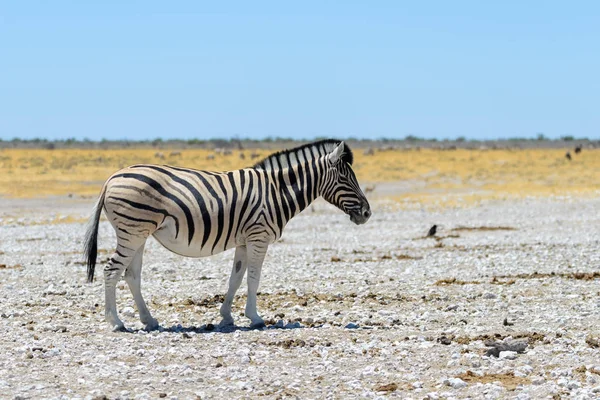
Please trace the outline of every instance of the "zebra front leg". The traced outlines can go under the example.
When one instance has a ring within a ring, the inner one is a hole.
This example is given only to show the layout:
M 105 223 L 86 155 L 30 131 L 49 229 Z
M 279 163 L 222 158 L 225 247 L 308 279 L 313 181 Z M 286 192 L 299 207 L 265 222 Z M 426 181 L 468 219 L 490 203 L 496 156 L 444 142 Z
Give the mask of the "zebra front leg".
M 247 279 L 248 291 L 245 314 L 251 321 L 251 327 L 256 329 L 265 327 L 265 324 L 262 318 L 258 315 L 257 308 L 257 293 L 260 281 L 260 277 L 262 266 L 266 253 L 268 245 L 258 244 L 248 245 L 247 255 L 248 271 Z
M 157 329 L 159 325 L 157 320 L 153 318 L 145 303 L 141 293 L 141 274 L 144 245 L 141 246 L 135 254 L 130 264 L 125 271 L 124 277 L 132 293 L 136 306 L 138 310 L 141 322 L 145 325 L 145 330 L 149 331 Z
M 222 327 L 235 325 L 231 312 L 231 308 L 234 297 L 242 282 L 247 266 L 247 251 L 246 246 L 238 246 L 236 249 L 234 259 L 234 263 L 229 281 L 229 285 L 227 293 L 223 303 L 220 309 L 220 313 L 223 319 L 219 325 Z

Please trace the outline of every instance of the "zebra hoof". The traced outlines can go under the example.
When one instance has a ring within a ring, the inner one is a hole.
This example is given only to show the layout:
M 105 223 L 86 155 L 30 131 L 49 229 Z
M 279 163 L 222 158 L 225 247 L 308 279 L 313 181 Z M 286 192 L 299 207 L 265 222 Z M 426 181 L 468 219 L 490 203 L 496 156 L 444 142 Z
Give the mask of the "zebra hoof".
M 255 330 L 261 330 L 265 328 L 266 328 L 266 323 L 265 325 L 264 321 L 259 321 L 261 322 L 253 323 L 250 325 L 250 329 Z
M 116 324 L 118 325 L 114 325 L 112 329 L 113 332 L 128 332 L 127 328 L 125 328 L 124 324 Z
M 229 319 L 224 319 L 219 323 L 218 327 L 221 328 L 233 327 L 234 326 L 234 322 L 233 318 Z
M 145 324 L 144 330 L 148 332 L 156 330 L 159 328 L 159 324 L 157 320 L 155 319 L 151 319 L 153 320 Z

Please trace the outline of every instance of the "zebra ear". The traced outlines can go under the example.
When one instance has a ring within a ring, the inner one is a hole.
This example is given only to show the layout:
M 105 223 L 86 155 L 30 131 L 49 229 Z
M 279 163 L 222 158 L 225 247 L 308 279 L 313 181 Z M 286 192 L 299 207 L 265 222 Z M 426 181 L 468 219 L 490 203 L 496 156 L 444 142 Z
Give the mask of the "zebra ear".
M 340 161 L 343 155 L 345 146 L 343 140 L 337 147 L 333 149 L 331 153 L 328 154 L 329 159 L 332 164 L 335 164 Z

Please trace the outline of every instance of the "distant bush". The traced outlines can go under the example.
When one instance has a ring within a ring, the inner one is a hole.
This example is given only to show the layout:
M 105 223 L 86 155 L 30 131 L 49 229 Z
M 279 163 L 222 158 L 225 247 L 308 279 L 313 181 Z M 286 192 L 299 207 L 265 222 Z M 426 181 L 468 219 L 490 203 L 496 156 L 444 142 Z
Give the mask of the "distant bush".
M 575 140 L 573 136 L 571 135 L 565 135 L 567 136 L 563 136 L 562 135 L 561 140 L 566 141 L 571 141 Z

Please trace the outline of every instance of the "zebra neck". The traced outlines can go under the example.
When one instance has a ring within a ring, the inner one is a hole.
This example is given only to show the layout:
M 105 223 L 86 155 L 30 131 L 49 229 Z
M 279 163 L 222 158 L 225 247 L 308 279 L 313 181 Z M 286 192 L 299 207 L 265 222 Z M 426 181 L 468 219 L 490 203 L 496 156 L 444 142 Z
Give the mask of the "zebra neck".
M 311 160 L 313 161 L 297 165 L 282 170 L 274 171 L 278 197 L 283 210 L 283 217 L 286 223 L 293 217 L 298 214 L 306 208 L 317 198 L 321 195 L 321 191 L 324 175 L 324 169 L 325 163 L 320 160 Z

